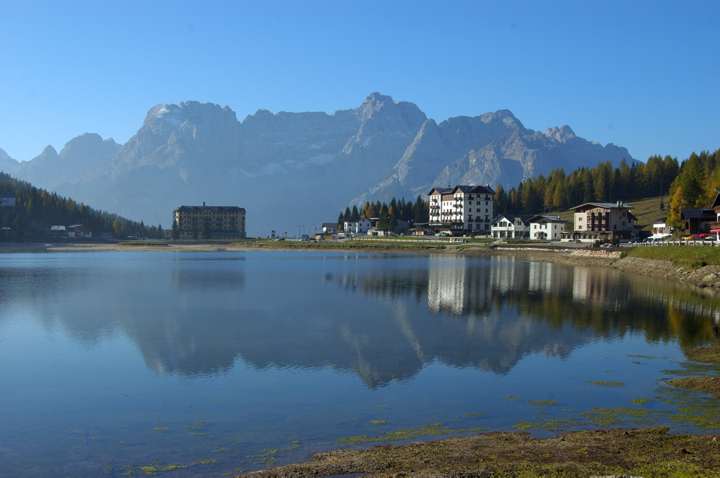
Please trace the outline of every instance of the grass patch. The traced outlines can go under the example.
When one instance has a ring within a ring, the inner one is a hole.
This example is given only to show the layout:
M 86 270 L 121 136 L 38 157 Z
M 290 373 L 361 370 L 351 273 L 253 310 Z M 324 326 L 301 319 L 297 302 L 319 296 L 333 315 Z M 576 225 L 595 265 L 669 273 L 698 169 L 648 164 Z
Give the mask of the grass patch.
M 656 247 L 636 247 L 627 251 L 627 257 L 636 257 L 646 259 L 671 261 L 675 265 L 693 268 L 698 268 L 707 265 L 720 265 L 720 247 L 700 246 L 660 246 Z

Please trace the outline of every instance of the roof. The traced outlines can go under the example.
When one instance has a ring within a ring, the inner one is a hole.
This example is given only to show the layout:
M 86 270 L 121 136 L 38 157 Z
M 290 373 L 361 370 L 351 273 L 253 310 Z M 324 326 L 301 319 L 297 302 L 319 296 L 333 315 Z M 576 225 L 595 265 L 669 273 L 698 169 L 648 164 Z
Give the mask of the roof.
M 457 185 L 451 188 L 447 188 L 435 187 L 429 191 L 428 195 L 432 195 L 433 193 L 446 194 L 454 193 L 459 190 L 465 193 L 490 194 L 494 194 L 494 190 L 489 186 L 473 185 Z
M 478 186 L 461 185 L 457 185 L 452 190 L 453 193 L 459 190 L 465 193 L 494 194 L 494 190 L 488 186 L 484 186 L 476 185 Z
M 712 209 L 702 208 L 686 208 L 681 211 L 681 218 L 684 219 L 710 220 L 716 220 L 716 215 Z
M 529 218 L 530 223 L 566 223 L 559 216 L 553 215 L 534 215 Z
M 337 223 L 331 222 L 326 222 L 321 224 L 322 227 L 337 227 Z
M 632 207 L 631 205 L 619 201 L 617 202 L 586 202 L 570 208 L 570 210 L 575 210 L 589 207 L 593 208 L 618 209 L 628 209 Z
M 205 206 L 207 205 L 199 206 L 192 206 L 180 205 L 175 211 L 188 212 L 193 212 L 205 210 L 212 210 L 222 212 L 245 211 L 245 208 L 234 206 Z

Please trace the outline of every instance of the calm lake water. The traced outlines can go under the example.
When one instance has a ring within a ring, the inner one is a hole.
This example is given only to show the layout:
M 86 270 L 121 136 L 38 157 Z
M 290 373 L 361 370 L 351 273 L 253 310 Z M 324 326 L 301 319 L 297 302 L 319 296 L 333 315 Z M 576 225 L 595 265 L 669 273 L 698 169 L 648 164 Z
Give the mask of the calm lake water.
M 658 281 L 636 278 L 609 270 L 567 266 L 502 257 L 427 256 L 313 252 L 127 253 L 1 254 L 0 265 L 0 477 L 140 476 L 153 471 L 168 471 L 167 476 L 218 476 L 304 459 L 317 450 L 499 430 L 525 430 L 542 435 L 583 428 L 666 424 L 678 431 L 717 432 L 718 407 L 700 394 L 679 392 L 664 384 L 664 379 L 686 373 L 716 373 L 710 368 L 687 362 L 682 349 L 716 339 L 720 304 Z

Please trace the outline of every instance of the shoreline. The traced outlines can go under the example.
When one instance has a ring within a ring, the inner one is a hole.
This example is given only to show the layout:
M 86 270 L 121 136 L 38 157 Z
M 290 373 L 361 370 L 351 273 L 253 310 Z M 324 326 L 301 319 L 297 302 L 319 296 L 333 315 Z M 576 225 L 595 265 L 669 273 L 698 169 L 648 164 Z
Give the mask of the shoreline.
M 628 256 L 625 251 L 613 251 L 524 244 L 492 246 L 487 242 L 453 243 L 445 241 L 395 240 L 370 240 L 339 242 L 302 242 L 288 241 L 250 240 L 241 242 L 193 243 L 154 242 L 108 243 L 13 244 L 6 246 L 0 244 L 0 258 L 2 253 L 15 253 L 112 252 L 233 252 L 256 251 L 311 251 L 425 254 L 440 254 L 478 256 L 501 255 L 574 266 L 605 267 L 628 273 L 664 280 L 668 280 L 708 295 L 720 295 L 720 265 L 707 265 L 687 266 L 675 264 L 671 261 Z
M 440 476 L 488 476 L 536 477 L 645 476 L 720 477 L 720 439 L 714 436 L 669 434 L 667 427 L 636 429 L 613 429 L 570 432 L 548 438 L 534 438 L 525 432 L 492 432 L 466 437 L 396 445 L 377 446 L 364 449 L 342 449 L 314 454 L 307 461 L 238 475 L 246 478 L 364 476 L 388 477 L 405 476 L 435 477 Z

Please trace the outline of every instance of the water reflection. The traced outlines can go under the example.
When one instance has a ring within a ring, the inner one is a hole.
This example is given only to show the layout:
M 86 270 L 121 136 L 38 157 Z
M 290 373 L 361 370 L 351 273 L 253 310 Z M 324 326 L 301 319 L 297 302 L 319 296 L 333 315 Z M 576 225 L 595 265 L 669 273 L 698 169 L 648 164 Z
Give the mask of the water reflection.
M 483 258 L 440 256 L 395 258 L 330 256 L 335 260 L 296 262 L 275 254 L 253 254 L 245 261 L 229 255 L 179 257 L 156 261 L 131 256 L 132 260 L 91 262 L 97 258 L 57 264 L 21 264 L 0 269 L 0 323 L 27 314 L 44 325 L 90 345 L 120 332 L 134 341 L 148 367 L 160 374 L 211 375 L 229 370 L 239 359 L 256 368 L 276 367 L 331 368 L 355 373 L 370 389 L 414 376 L 426 365 L 436 360 L 457 367 L 470 367 L 505 375 L 525 356 L 538 353 L 561 357 L 597 338 L 611 339 L 628 334 L 642 334 L 648 342 L 678 340 L 683 347 L 713 339 L 713 325 L 718 319 L 718 303 L 650 281 L 604 269 L 573 267 L 501 257 Z

